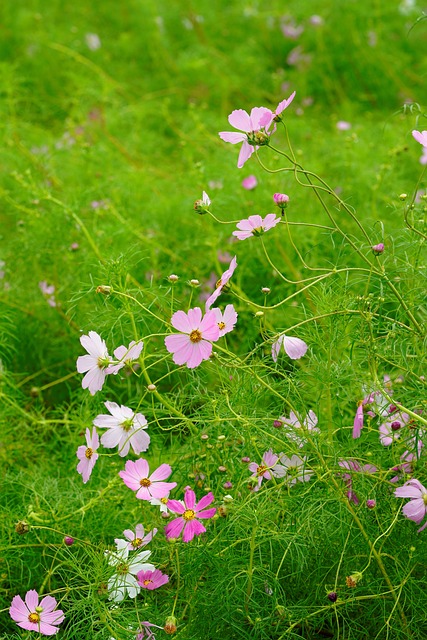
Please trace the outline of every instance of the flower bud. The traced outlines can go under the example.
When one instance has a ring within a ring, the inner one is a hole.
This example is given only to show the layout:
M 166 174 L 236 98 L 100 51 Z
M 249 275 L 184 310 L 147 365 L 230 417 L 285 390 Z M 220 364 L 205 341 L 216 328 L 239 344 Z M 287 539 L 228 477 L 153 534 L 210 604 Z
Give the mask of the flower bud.
M 278 420 L 274 420 L 273 425 L 273 427 L 277 428 L 281 428 L 283 425 L 282 421 Z
M 169 282 L 174 283 L 176 283 L 178 281 L 179 277 L 175 274 L 172 274 L 168 276 L 168 278 Z
M 290 199 L 288 198 L 290 197 L 285 194 L 281 193 L 276 193 L 273 195 L 273 199 L 275 203 L 282 211 L 286 208 L 288 203 Z
M 155 390 L 157 389 L 156 385 L 152 384 L 150 384 L 147 386 L 147 390 L 151 392 L 157 391 Z
M 164 631 L 168 634 L 172 635 L 171 634 L 175 633 L 177 629 L 176 624 L 176 618 L 173 616 L 168 616 L 166 620 L 164 628 Z
M 396 431 L 400 429 L 401 427 L 401 423 L 398 421 L 393 421 L 391 424 L 391 429 L 394 431 Z
M 405 193 L 403 193 L 399 195 L 399 199 L 403 201 L 406 200 L 407 196 L 407 194 Z
M 332 602 L 336 602 L 338 596 L 336 592 L 330 592 L 327 594 L 327 598 Z
M 226 436 L 222 434 L 220 435 L 216 438 L 220 441 L 222 441 L 226 439 Z
M 218 467 L 218 471 L 222 473 L 225 473 L 227 470 L 225 466 L 221 465 Z
M 20 521 L 16 524 L 15 528 L 15 532 L 19 534 L 20 535 L 24 535 L 29 532 L 30 527 L 28 523 L 24 521 Z
M 254 314 L 256 318 L 260 318 L 264 316 L 264 312 L 263 311 L 259 311 Z
M 196 287 L 200 285 L 200 284 L 199 280 L 195 279 L 191 279 L 190 281 L 190 285 L 194 287 Z
M 70 536 L 65 536 L 63 542 L 64 540 L 64 544 L 68 546 L 72 546 L 74 543 L 74 538 Z
M 96 293 L 106 295 L 110 295 L 110 294 L 112 290 L 111 286 L 105 285 L 99 285 L 96 289 Z
M 243 463 L 250 463 L 251 460 L 250 457 L 246 456 L 244 458 L 243 456 L 241 460 L 242 462 Z
M 383 253 L 384 251 L 384 243 L 380 243 L 376 245 L 373 245 L 371 248 L 373 252 L 375 255 L 379 255 Z
M 223 488 L 226 489 L 231 489 L 233 485 L 232 486 L 232 482 L 228 481 L 226 481 L 225 483 L 224 481 Z
M 201 434 L 201 439 L 204 441 L 208 440 L 209 436 L 210 435 L 203 433 L 205 434 Z
M 262 293 L 266 295 L 268 295 L 271 291 L 269 287 L 263 287 L 261 290 Z

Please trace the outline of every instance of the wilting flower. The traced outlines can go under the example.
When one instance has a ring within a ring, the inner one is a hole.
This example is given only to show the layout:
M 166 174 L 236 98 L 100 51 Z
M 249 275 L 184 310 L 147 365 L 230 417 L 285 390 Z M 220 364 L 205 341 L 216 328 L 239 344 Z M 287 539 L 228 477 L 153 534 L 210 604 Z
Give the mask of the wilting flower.
M 272 213 L 263 218 L 259 215 L 253 215 L 246 219 L 240 221 L 236 224 L 238 231 L 233 231 L 232 235 L 236 237 L 240 240 L 244 240 L 253 236 L 259 236 L 275 226 L 280 222 L 280 218 L 277 217 Z
M 155 571 L 154 565 L 145 562 L 151 554 L 151 550 L 147 550 L 133 554 L 129 558 L 129 549 L 125 547 L 117 551 L 106 551 L 106 556 L 110 565 L 115 567 L 115 573 L 108 581 L 109 599 L 118 602 L 122 601 L 127 592 L 130 598 L 135 598 L 140 591 L 140 587 L 135 576 L 142 571 Z
M 165 584 L 169 581 L 169 576 L 163 573 L 159 570 L 155 569 L 154 571 L 142 571 L 137 574 L 137 578 L 138 582 L 141 588 L 151 590 L 157 589 Z
M 257 179 L 254 175 L 250 175 L 243 179 L 242 183 L 242 187 L 248 190 L 252 190 L 255 189 L 258 183 Z
M 136 498 L 149 501 L 153 498 L 160 499 L 166 496 L 172 489 L 176 487 L 177 482 L 163 482 L 172 474 L 172 468 L 167 464 L 162 464 L 149 476 L 149 463 L 144 459 L 139 459 L 136 461 L 127 460 L 124 470 L 120 471 L 119 475 L 127 486 L 136 492 Z
M 36 590 L 31 590 L 26 593 L 25 603 L 19 595 L 14 596 L 9 611 L 11 618 L 16 622 L 18 626 L 26 630 L 33 631 L 49 636 L 56 634 L 59 630 L 58 626 L 65 618 L 63 611 L 59 609 L 55 609 L 57 602 L 55 598 L 51 596 L 44 596 L 39 603 L 39 596 Z
M 143 347 L 143 341 L 138 342 L 132 341 L 127 348 L 123 345 L 117 347 L 114 351 L 114 356 L 119 362 L 113 365 L 109 368 L 109 373 L 117 374 L 123 367 L 127 367 L 132 370 L 134 366 L 134 362 L 138 360 L 142 351 Z
M 248 466 L 249 470 L 252 471 L 252 477 L 256 478 L 257 483 L 253 489 L 254 492 L 258 491 L 262 483 L 263 479 L 269 480 L 273 477 L 283 477 L 286 473 L 286 469 L 280 464 L 278 464 L 279 460 L 279 456 L 270 449 L 264 453 L 261 463 L 251 462 Z
M 237 165 L 240 169 L 258 147 L 269 143 L 269 134 L 267 130 L 273 118 L 271 110 L 264 107 L 254 107 L 251 111 L 250 116 L 244 109 L 235 110 L 229 115 L 228 120 L 231 125 L 244 133 L 228 132 L 220 132 L 219 135 L 221 139 L 232 144 L 242 143 Z
M 92 396 L 98 391 L 101 390 L 107 374 L 112 373 L 110 367 L 112 363 L 112 359 L 108 352 L 105 342 L 95 331 L 89 331 L 89 335 L 84 335 L 79 338 L 82 345 L 89 354 L 77 357 L 77 372 L 86 374 L 82 381 L 82 385 L 83 389 L 88 388 Z
M 99 438 L 95 428 L 93 428 L 92 435 L 90 433 L 90 429 L 86 428 L 86 440 L 87 446 L 82 445 L 78 447 L 76 454 L 80 461 L 77 466 L 77 470 L 82 476 L 83 482 L 86 483 L 89 479 L 96 462 L 99 456 L 96 452 L 99 446 Z
M 283 348 L 287 355 L 292 359 L 298 359 L 304 356 L 309 346 L 302 340 L 298 338 L 294 337 L 290 337 L 283 334 L 272 344 L 272 357 L 275 363 L 277 361 L 278 355 L 281 347 L 283 346 Z
M 222 337 L 229 332 L 233 330 L 235 325 L 237 321 L 238 315 L 231 303 L 225 307 L 224 313 L 218 308 L 211 309 L 215 314 L 219 330 L 219 337 Z
M 93 422 L 94 425 L 108 430 L 101 436 L 101 444 L 107 448 L 112 448 L 118 446 L 120 456 L 127 456 L 131 445 L 136 455 L 147 450 L 150 442 L 150 436 L 144 431 L 147 427 L 147 421 L 144 415 L 140 413 L 135 414 L 131 409 L 123 405 L 120 406 L 116 403 L 108 401 L 104 403 L 111 415 L 101 414 L 96 417 Z
M 208 311 L 219 296 L 228 283 L 232 276 L 237 266 L 236 256 L 234 256 L 229 265 L 229 268 L 225 271 L 217 282 L 216 285 L 215 291 L 210 295 L 206 301 L 205 310 Z
M 372 474 L 377 472 L 377 467 L 371 464 L 366 464 L 362 465 L 356 460 L 340 460 L 338 463 L 340 467 L 346 470 L 346 472 L 338 475 L 340 477 L 344 480 L 347 488 L 347 498 L 356 504 L 359 504 L 359 500 L 352 488 L 352 472 L 361 473 L 365 473 Z
M 204 317 L 202 317 L 202 310 L 198 307 L 189 310 L 187 314 L 181 310 L 173 314 L 171 321 L 173 327 L 181 332 L 181 334 L 168 335 L 165 339 L 165 344 L 168 351 L 173 354 L 173 360 L 176 364 L 181 365 L 186 364 L 188 368 L 194 368 L 200 365 L 203 360 L 208 360 L 212 352 L 212 346 L 211 341 L 216 341 L 219 337 L 219 330 L 214 311 L 207 311 Z
M 209 213 L 209 207 L 211 203 L 211 201 L 209 197 L 205 191 L 203 191 L 202 198 L 202 199 L 197 200 L 194 204 L 194 209 L 197 213 L 201 215 Z
M 427 131 L 425 130 L 421 132 L 414 130 L 413 129 L 412 134 L 415 140 L 420 143 L 423 147 L 427 147 Z
M 400 437 L 400 429 L 410 421 L 410 416 L 403 412 L 397 412 L 390 416 L 390 418 L 379 426 L 379 433 L 380 441 L 383 446 L 389 446 L 396 440 Z
M 180 500 L 169 500 L 167 505 L 169 510 L 180 515 L 165 526 L 165 534 L 167 538 L 178 538 L 183 531 L 182 542 L 188 542 L 192 540 L 195 535 L 200 535 L 206 531 L 205 527 L 200 523 L 198 519 L 208 519 L 213 517 L 217 508 L 204 509 L 213 502 L 214 496 L 211 491 L 196 503 L 196 497 L 194 491 L 187 487 L 184 497 L 184 506 Z
M 308 482 L 311 478 L 314 472 L 311 470 L 306 468 L 306 457 L 301 458 L 295 454 L 289 457 L 283 454 L 280 457 L 280 461 L 285 471 L 285 480 L 289 486 L 295 485 L 298 482 Z
M 142 524 L 137 524 L 134 532 L 133 530 L 127 529 L 123 531 L 123 535 L 125 536 L 126 540 L 119 539 L 115 539 L 116 545 L 119 551 L 126 546 L 129 550 L 134 550 L 139 549 L 145 546 L 150 543 L 153 538 L 157 533 L 157 528 L 155 528 L 151 531 L 149 533 L 145 534 L 144 528 Z
M 418 524 L 420 524 L 427 512 L 427 490 L 417 479 L 411 479 L 402 486 L 395 489 L 394 494 L 396 497 L 403 498 L 409 498 L 410 502 L 405 504 L 402 511 L 405 516 Z M 427 520 L 422 527 L 418 531 L 418 533 L 427 527 Z
M 320 433 L 320 429 L 317 427 L 318 419 L 314 411 L 310 410 L 301 423 L 296 414 L 292 410 L 290 413 L 289 419 L 285 417 L 279 417 L 279 422 L 289 427 L 286 431 L 287 437 L 296 443 L 301 448 L 306 444 L 306 440 L 304 437 L 304 431 L 315 433 Z

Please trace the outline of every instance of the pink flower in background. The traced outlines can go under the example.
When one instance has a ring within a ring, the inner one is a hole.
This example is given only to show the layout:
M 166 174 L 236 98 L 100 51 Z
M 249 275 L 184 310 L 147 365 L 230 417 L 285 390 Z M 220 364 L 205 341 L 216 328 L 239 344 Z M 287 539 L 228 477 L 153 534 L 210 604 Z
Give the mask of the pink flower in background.
M 386 421 L 382 423 L 379 427 L 379 431 L 380 441 L 383 446 L 389 446 L 396 440 L 400 437 L 400 431 L 403 426 L 407 424 L 410 420 L 410 416 L 403 412 L 399 412 L 394 414 Z
M 180 515 L 165 526 L 165 534 L 168 539 L 173 538 L 178 538 L 183 531 L 183 542 L 188 542 L 192 540 L 195 535 L 200 535 L 206 531 L 205 527 L 197 519 L 208 519 L 213 517 L 216 512 L 216 508 L 204 509 L 213 502 L 214 496 L 211 491 L 206 495 L 197 503 L 195 494 L 193 490 L 187 488 L 185 492 L 184 501 L 184 505 L 179 500 L 169 500 L 167 505 L 169 510 Z
M 289 39 L 296 40 L 304 31 L 303 25 L 297 26 L 293 18 L 286 16 L 286 18 L 281 24 L 281 30 L 284 36 Z
M 352 127 L 351 123 L 341 120 L 336 123 L 336 125 L 337 129 L 341 131 L 346 131 L 351 129 Z
M 59 630 L 58 625 L 61 624 L 65 617 L 63 611 L 59 609 L 55 609 L 57 603 L 56 599 L 50 596 L 43 597 L 39 604 L 39 596 L 36 590 L 31 590 L 26 593 L 25 603 L 19 595 L 14 596 L 9 611 L 11 618 L 16 622 L 18 626 L 26 630 L 34 631 L 47 636 L 55 635 Z
M 423 147 L 427 147 L 427 131 L 425 130 L 421 132 L 414 130 L 413 129 L 412 134 L 415 140 L 420 143 Z
M 202 316 L 202 310 L 198 307 L 189 310 L 187 314 L 181 310 L 173 314 L 171 321 L 174 328 L 181 332 L 181 334 L 168 335 L 165 339 L 165 344 L 168 351 L 173 354 L 173 360 L 176 364 L 181 365 L 186 364 L 188 368 L 194 368 L 200 365 L 203 360 L 208 360 L 212 352 L 212 346 L 211 341 L 216 341 L 219 337 L 219 330 L 214 311 L 207 311 L 203 318 Z
M 412 474 L 413 470 L 413 462 L 420 458 L 422 449 L 424 445 L 422 441 L 418 440 L 416 444 L 416 452 L 405 451 L 400 457 L 401 463 L 395 466 L 390 469 L 392 471 L 397 472 L 397 475 L 390 479 L 390 482 L 397 482 L 407 474 Z
M 137 574 L 137 580 L 140 587 L 144 589 L 153 590 L 158 588 L 169 582 L 169 575 L 163 574 L 160 570 L 156 569 L 153 571 L 142 571 Z
M 217 256 L 219 262 L 223 264 L 230 263 L 230 262 L 232 259 L 231 253 L 227 252 L 218 251 Z
M 272 111 L 264 107 L 254 107 L 249 115 L 246 111 L 241 109 L 235 110 L 229 115 L 228 120 L 230 125 L 244 133 L 228 132 L 220 132 L 219 135 L 221 139 L 232 144 L 242 143 L 237 165 L 240 169 L 260 145 L 268 144 L 269 138 L 269 134 L 267 130 L 273 118 Z M 263 124 L 260 124 L 261 120 Z
M 138 632 L 136 636 L 136 640 L 156 640 L 154 633 L 149 629 L 154 627 L 163 630 L 163 627 L 153 624 L 149 622 L 146 621 L 141 623 L 142 627 Z
M 136 461 L 127 460 L 124 470 L 120 471 L 119 475 L 127 486 L 134 491 L 136 491 L 136 498 L 149 501 L 153 498 L 160 499 L 168 495 L 171 490 L 176 487 L 177 482 L 164 482 L 172 474 L 172 468 L 167 464 L 162 464 L 149 476 L 149 463 L 144 459 L 139 459 Z
M 279 352 L 282 346 L 286 354 L 292 359 L 298 359 L 304 356 L 309 346 L 302 340 L 298 338 L 286 336 L 282 334 L 272 345 L 272 357 L 275 363 L 277 361 Z
M 292 486 L 299 482 L 309 482 L 314 472 L 311 470 L 306 468 L 306 463 L 307 459 L 306 456 L 302 458 L 295 454 L 289 457 L 283 454 L 280 457 L 280 462 L 285 470 L 285 479 L 288 485 Z
M 295 412 L 291 411 L 289 418 L 281 417 L 280 416 L 279 421 L 288 427 L 286 430 L 287 437 L 296 443 L 301 449 L 307 441 L 304 437 L 304 430 L 313 433 L 320 433 L 320 429 L 317 427 L 318 419 L 314 411 L 310 410 L 301 423 Z
M 86 428 L 86 440 L 87 446 L 82 445 L 78 447 L 76 454 L 80 461 L 77 466 L 77 470 L 82 476 L 83 482 L 86 483 L 89 479 L 96 462 L 99 456 L 96 452 L 99 446 L 99 438 L 95 428 L 92 431 L 92 436 L 90 433 L 90 429 Z
M 84 335 L 79 338 L 82 345 L 88 353 L 88 355 L 79 356 L 77 360 L 77 372 L 86 374 L 82 381 L 82 385 L 83 389 L 88 388 L 92 396 L 98 391 L 101 390 L 107 374 L 111 373 L 110 367 L 112 362 L 112 358 L 109 354 L 104 340 L 94 331 L 89 331 L 89 335 Z
M 140 413 L 135 414 L 131 409 L 123 405 L 120 406 L 116 403 L 108 401 L 104 403 L 111 415 L 101 414 L 96 417 L 93 422 L 94 425 L 107 430 L 101 437 L 101 444 L 107 448 L 112 448 L 118 446 L 120 456 L 127 456 L 130 446 L 137 455 L 142 452 L 147 450 L 150 442 L 150 436 L 144 431 L 147 427 L 147 421 L 144 415 Z
M 53 285 L 48 285 L 46 281 L 42 281 L 40 282 L 39 283 L 39 287 L 41 291 L 45 297 L 48 304 L 52 307 L 56 307 L 57 305 L 54 294 L 55 292 L 55 286 Z
M 219 338 L 223 337 L 227 333 L 232 331 L 237 321 L 238 315 L 231 303 L 225 307 L 224 313 L 218 308 L 211 309 L 215 314 L 219 330 Z
M 127 529 L 123 531 L 123 535 L 125 536 L 126 540 L 118 539 L 114 539 L 118 549 L 126 547 L 130 550 L 134 550 L 139 549 L 145 546 L 150 543 L 153 538 L 157 533 L 157 528 L 154 528 L 153 530 L 146 534 L 144 528 L 142 524 L 137 524 L 134 532 L 133 530 Z
M 254 175 L 250 175 L 243 179 L 242 183 L 242 187 L 248 190 L 252 190 L 255 189 L 258 183 L 257 179 Z
M 364 412 L 363 408 L 364 406 L 373 402 L 375 398 L 376 392 L 373 392 L 364 397 L 364 399 L 358 402 L 357 408 L 353 424 L 353 429 L 352 436 L 355 440 L 360 437 L 364 422 Z
M 236 237 L 240 240 L 244 240 L 253 236 L 259 236 L 275 226 L 280 222 L 280 218 L 277 217 L 272 213 L 263 218 L 259 215 L 253 215 L 246 219 L 241 220 L 237 224 L 238 231 L 233 231 L 232 235 Z
M 417 479 L 411 479 L 402 486 L 395 489 L 394 494 L 396 497 L 403 498 L 409 498 L 410 502 L 405 504 L 402 510 L 403 514 L 408 518 L 419 524 L 427 514 L 427 490 Z M 427 520 L 422 527 L 418 530 L 418 534 L 427 527 Z
M 236 256 L 234 256 L 231 261 L 229 267 L 222 275 L 218 281 L 217 281 L 215 290 L 209 297 L 206 302 L 205 309 L 207 312 L 211 307 L 214 302 L 215 302 L 226 286 L 231 278 L 237 266 Z
M 364 473 L 371 474 L 376 473 L 378 469 L 373 465 L 368 463 L 361 466 L 357 460 L 340 460 L 338 463 L 340 467 L 347 471 L 341 474 L 336 474 L 345 482 L 347 489 L 347 498 L 356 504 L 359 504 L 359 500 L 352 488 L 352 473 Z
M 256 478 L 257 482 L 256 486 L 253 489 L 254 492 L 258 491 L 262 483 L 263 479 L 269 480 L 273 477 L 283 477 L 286 473 L 286 469 L 280 464 L 278 464 L 279 460 L 279 456 L 270 449 L 264 453 L 261 463 L 252 462 L 247 466 L 252 473 L 252 477 Z
M 117 347 L 114 351 L 114 355 L 116 359 L 119 363 L 111 366 L 109 369 L 109 373 L 117 374 L 122 368 L 126 366 L 130 369 L 134 369 L 134 364 L 139 358 L 143 348 L 143 341 L 138 342 L 132 341 L 127 348 L 123 345 Z

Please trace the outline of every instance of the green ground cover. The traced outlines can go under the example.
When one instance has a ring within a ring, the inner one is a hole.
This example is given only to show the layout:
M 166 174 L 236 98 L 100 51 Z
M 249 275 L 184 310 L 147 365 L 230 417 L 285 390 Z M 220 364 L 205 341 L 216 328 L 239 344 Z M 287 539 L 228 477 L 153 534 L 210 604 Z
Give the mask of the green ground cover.
M 2 139 L 0 201 L 0 456 L 1 464 L 0 639 L 38 637 L 38 632 L 21 630 L 8 615 L 12 598 L 32 589 L 55 596 L 66 616 L 57 637 L 133 639 L 144 620 L 163 627 L 168 616 L 176 617 L 176 638 L 330 639 L 425 639 L 425 549 L 415 523 L 401 513 L 403 502 L 392 492 L 412 477 L 427 483 L 422 447 L 425 425 L 425 182 L 420 161 L 423 151 L 410 132 L 425 130 L 426 24 L 421 5 L 408 1 L 231 2 L 130 0 L 98 3 L 21 0 L 0 7 L 0 128 Z M 168 540 L 162 532 L 167 521 L 151 504 L 136 499 L 118 476 L 126 460 L 104 448 L 87 485 L 76 471 L 76 451 L 107 401 L 125 405 L 146 415 L 151 442 L 147 454 L 128 454 L 129 461 L 146 456 L 152 470 L 163 462 L 172 465 L 176 501 L 190 485 L 199 498 L 212 491 L 218 513 L 206 523 L 207 533 L 188 542 Z M 239 262 L 229 290 L 220 295 L 221 306 L 233 303 L 239 315 L 236 327 L 215 350 L 217 355 L 193 370 L 175 364 L 163 344 L 173 311 L 201 306 L 234 254 Z M 115 603 L 107 586 L 113 572 L 103 552 L 137 523 L 160 530 L 150 545 L 153 563 L 170 577 L 167 586 Z M 101 335 L 110 349 L 144 339 L 136 375 L 111 375 L 95 396 L 84 389 L 75 362 L 84 352 L 78 338 L 92 330 Z M 236 167 L 238 148 L 221 141 L 217 132 L 232 130 L 226 119 L 233 109 L 273 108 L 295 90 L 296 96 L 271 139 L 275 149 L 261 147 L 240 170 Z M 311 479 L 305 483 L 274 478 L 255 491 L 245 458 L 259 462 L 267 450 L 303 456 Z M 291 200 L 279 225 L 260 238 L 231 242 L 236 220 L 279 211 L 271 197 L 280 191 Z M 378 443 L 379 410 L 393 403 L 408 417 L 403 436 L 386 447 Z M 275 421 L 293 411 L 303 419 L 311 409 L 318 417 L 319 436 L 302 427 L 307 441 L 302 450 Z M 306 356 L 294 361 L 281 354 L 276 365 L 271 358 L 272 343 L 285 331 L 310 345 Z M 375 390 L 385 405 L 366 417 L 361 438 L 351 438 L 357 402 Z M 416 452 L 397 485 L 390 472 L 415 440 Z M 376 471 L 343 476 L 342 460 L 375 465 Z M 198 215 L 192 207 L 204 190 L 210 195 L 212 215 Z M 326 181 L 312 188 L 300 166 Z M 255 190 L 243 189 L 242 180 L 252 174 L 258 179 Z M 374 256 L 371 246 L 384 242 L 384 253 Z M 63 543 L 66 535 L 76 538 L 72 547 Z M 40 283 L 55 289 L 43 294 Z

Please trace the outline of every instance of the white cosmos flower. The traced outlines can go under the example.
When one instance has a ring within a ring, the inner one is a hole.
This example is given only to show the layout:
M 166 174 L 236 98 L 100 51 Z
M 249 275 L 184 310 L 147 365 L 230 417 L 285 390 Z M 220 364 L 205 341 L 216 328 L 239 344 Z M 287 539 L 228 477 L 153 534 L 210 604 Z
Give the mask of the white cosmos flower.
M 118 602 L 122 601 L 127 593 L 130 598 L 135 598 L 141 590 L 136 578 L 137 573 L 141 571 L 154 571 L 155 567 L 150 563 L 145 562 L 151 554 L 151 550 L 142 551 L 138 553 L 133 553 L 129 558 L 129 550 L 127 546 L 115 552 L 107 551 L 106 554 L 109 564 L 115 567 L 115 572 L 108 581 L 109 599 Z

